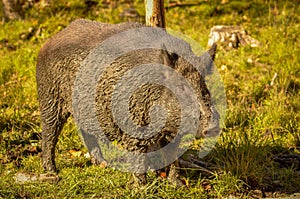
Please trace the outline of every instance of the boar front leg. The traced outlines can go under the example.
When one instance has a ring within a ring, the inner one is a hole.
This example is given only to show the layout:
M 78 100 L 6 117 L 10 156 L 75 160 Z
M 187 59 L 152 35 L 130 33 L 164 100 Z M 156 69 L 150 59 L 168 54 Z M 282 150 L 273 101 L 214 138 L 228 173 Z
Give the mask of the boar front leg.
M 170 158 L 172 159 L 170 160 L 175 160 L 171 165 L 167 166 L 166 170 L 169 170 L 168 175 L 168 181 L 173 185 L 177 187 L 180 187 L 184 185 L 181 181 L 180 178 L 180 173 L 178 159 L 178 155 L 177 153 L 179 149 L 179 147 L 181 136 L 179 136 L 175 141 L 168 144 L 171 146 L 169 150 L 165 150 L 164 157 L 166 160 Z
M 177 159 L 176 161 L 169 166 L 169 172 L 168 179 L 171 184 L 177 187 L 180 187 L 184 185 L 180 179 L 179 180 L 180 174 L 178 168 L 179 170 L 179 164 Z

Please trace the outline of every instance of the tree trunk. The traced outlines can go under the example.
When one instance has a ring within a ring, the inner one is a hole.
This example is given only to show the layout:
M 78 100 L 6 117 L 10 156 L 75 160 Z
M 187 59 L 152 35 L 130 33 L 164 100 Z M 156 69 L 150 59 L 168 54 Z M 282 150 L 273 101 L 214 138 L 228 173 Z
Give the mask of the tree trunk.
M 158 27 L 165 28 L 165 24 L 164 5 L 164 0 L 145 0 L 146 16 L 146 25 L 149 26 L 154 27 Z
M 22 4 L 21 4 L 20 0 L 2 0 L 3 10 L 3 20 L 5 21 L 17 19 L 21 19 L 23 16 L 22 8 Z

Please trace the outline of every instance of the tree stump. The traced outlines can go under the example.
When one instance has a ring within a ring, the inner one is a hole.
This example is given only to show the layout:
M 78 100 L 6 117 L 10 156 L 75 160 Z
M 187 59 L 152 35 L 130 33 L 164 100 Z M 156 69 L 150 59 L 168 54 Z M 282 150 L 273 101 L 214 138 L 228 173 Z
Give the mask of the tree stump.
M 218 25 L 220 26 L 215 26 L 211 28 L 209 37 L 210 37 L 208 44 L 209 47 L 216 43 L 220 45 L 217 45 L 226 49 L 233 48 L 237 48 L 240 46 L 245 46 L 249 45 L 252 47 L 256 47 L 260 46 L 260 42 L 248 35 L 247 31 L 246 31 L 240 26 L 230 26 Z

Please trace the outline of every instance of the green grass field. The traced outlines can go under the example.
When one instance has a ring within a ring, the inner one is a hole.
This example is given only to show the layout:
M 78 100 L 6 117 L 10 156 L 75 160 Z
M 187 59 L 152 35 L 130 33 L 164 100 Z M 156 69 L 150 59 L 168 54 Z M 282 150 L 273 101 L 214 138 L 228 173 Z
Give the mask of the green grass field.
M 267 0 L 239 1 L 229 0 L 225 5 L 216 0 L 202 1 L 198 0 L 194 1 L 182 0 L 183 4 L 197 3 L 194 5 L 169 7 L 166 12 L 167 28 L 181 32 L 198 42 L 202 46 L 206 46 L 209 36 L 210 28 L 215 25 L 241 25 L 255 38 L 263 44 L 257 48 L 246 47 L 230 50 L 218 49 L 215 63 L 218 68 L 225 85 L 228 109 L 222 134 L 214 150 L 204 159 L 219 166 L 211 178 L 203 178 L 198 170 L 181 171 L 188 186 L 180 188 L 173 187 L 164 179 L 149 173 L 149 183 L 142 187 L 134 187 L 128 182 L 132 179 L 131 174 L 107 168 L 100 168 L 92 165 L 90 161 L 83 156 L 87 151 L 81 142 L 71 118 L 59 138 L 56 151 L 57 155 L 56 161 L 59 171 L 60 181 L 56 183 L 43 182 L 17 183 L 14 178 L 15 174 L 20 172 L 31 173 L 43 173 L 41 162 L 40 134 L 41 130 L 35 78 L 35 68 L 38 52 L 47 39 L 65 27 L 75 18 L 86 18 L 109 23 L 118 23 L 129 19 L 120 17 L 123 10 L 132 7 L 140 13 L 140 18 L 130 19 L 144 23 L 144 1 L 140 0 L 131 1 L 123 0 L 106 4 L 102 1 L 90 9 L 80 0 L 55 0 L 51 7 L 43 7 L 37 3 L 32 7 L 27 9 L 25 19 L 21 21 L 10 21 L 0 26 L 0 198 L 220 198 L 232 195 L 242 198 L 259 198 L 263 196 L 274 197 L 300 192 L 300 164 L 282 164 L 275 160 L 286 154 L 300 154 L 300 37 L 300 9 L 298 0 L 287 0 L 279 1 Z M 82 155 L 74 158 L 69 150 L 81 151 Z M 166 6 L 171 5 L 171 1 L 165 1 Z M 278 76 L 271 82 L 276 72 Z

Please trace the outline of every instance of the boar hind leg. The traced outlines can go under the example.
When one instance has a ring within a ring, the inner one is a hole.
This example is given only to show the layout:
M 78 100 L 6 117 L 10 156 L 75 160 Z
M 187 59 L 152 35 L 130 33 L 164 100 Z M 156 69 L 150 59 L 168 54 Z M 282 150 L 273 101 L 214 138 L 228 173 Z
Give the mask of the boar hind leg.
M 63 127 L 63 126 L 66 122 L 69 115 L 68 113 L 64 114 L 59 109 L 55 104 L 54 102 L 52 106 L 49 102 L 47 106 L 41 106 L 42 129 L 42 162 L 44 170 L 52 172 L 56 172 L 55 159 L 55 149 L 58 139 L 58 137 Z
M 97 165 L 103 164 L 103 166 L 106 166 L 107 163 L 103 157 L 100 146 L 99 146 L 97 138 L 94 135 L 86 133 L 82 128 L 81 131 L 84 143 L 88 150 L 90 154 L 91 158 L 92 164 Z

